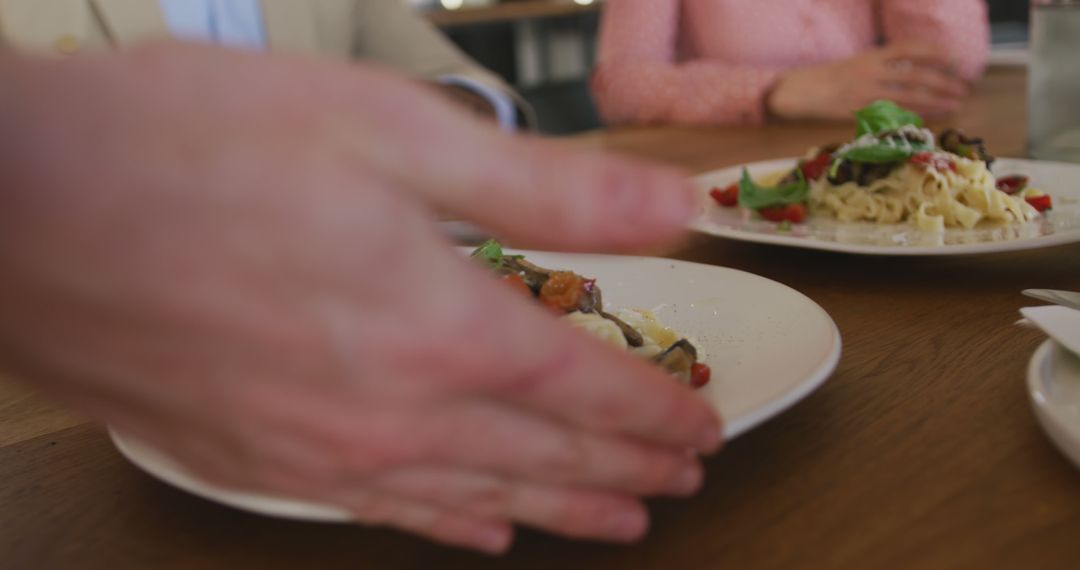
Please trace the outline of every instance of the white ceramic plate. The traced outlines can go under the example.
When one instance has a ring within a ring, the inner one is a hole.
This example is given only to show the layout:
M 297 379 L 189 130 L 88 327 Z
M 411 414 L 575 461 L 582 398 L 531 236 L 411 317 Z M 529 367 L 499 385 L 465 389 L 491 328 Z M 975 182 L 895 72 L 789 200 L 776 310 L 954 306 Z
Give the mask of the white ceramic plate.
M 1080 467 L 1080 358 L 1050 338 L 1042 344 L 1032 357 L 1028 369 L 1028 383 L 1029 393 L 1036 416 L 1051 440 L 1076 464 Z
M 841 339 L 833 321 L 823 309 L 799 292 L 768 279 L 732 269 L 654 258 L 524 252 L 530 261 L 545 267 L 573 270 L 585 276 L 597 278 L 607 307 L 653 309 L 661 321 L 691 339 L 699 350 L 701 359 L 713 368 L 713 381 L 700 392 L 718 411 L 725 422 L 725 437 L 733 439 L 791 406 L 817 388 L 834 370 L 841 352 Z M 205 485 L 167 457 L 126 435 L 110 432 L 118 449 L 132 462 L 163 481 L 209 499 L 256 513 L 306 520 L 339 521 L 349 519 L 347 513 L 333 507 L 229 491 Z
M 994 163 L 993 170 L 998 175 L 1021 174 L 1029 176 L 1032 186 L 1043 190 L 1052 196 L 1054 207 L 1044 218 L 1024 224 L 977 227 L 971 230 L 948 229 L 943 233 L 925 233 L 908 224 L 876 224 L 868 222 L 840 222 L 830 217 L 812 216 L 788 231 L 781 231 L 776 223 L 765 221 L 738 208 L 722 208 L 706 195 L 712 187 L 724 187 L 740 179 L 742 166 L 706 173 L 695 178 L 696 185 L 702 194 L 703 212 L 692 224 L 693 229 L 707 234 L 739 240 L 804 248 L 873 255 L 950 255 L 1000 252 L 1053 246 L 1080 241 L 1080 165 L 1015 159 L 1000 159 Z M 792 158 L 747 164 L 750 175 L 754 177 L 792 168 L 798 159 Z

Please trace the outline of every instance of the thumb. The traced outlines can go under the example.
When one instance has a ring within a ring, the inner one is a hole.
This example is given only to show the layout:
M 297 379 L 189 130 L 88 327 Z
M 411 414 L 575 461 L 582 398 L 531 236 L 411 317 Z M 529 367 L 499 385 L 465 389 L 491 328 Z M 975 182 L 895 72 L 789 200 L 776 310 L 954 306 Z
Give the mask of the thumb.
M 376 145 L 371 137 L 355 137 L 353 149 L 387 176 L 413 192 L 433 207 L 453 212 L 521 245 L 569 250 L 627 250 L 651 248 L 678 240 L 696 210 L 694 189 L 685 175 L 675 170 L 625 158 L 578 150 L 567 144 L 521 136 L 508 136 L 490 125 L 466 115 L 426 89 L 404 82 L 386 81 L 377 87 L 388 92 L 378 99 L 394 103 L 382 112 L 369 106 L 361 120 L 381 134 Z M 399 112 L 402 107 L 410 109 L 407 116 Z
M 672 169 L 640 163 L 630 159 L 577 151 L 566 145 L 535 139 L 495 134 L 497 141 L 484 134 L 482 140 L 487 152 L 452 158 L 459 167 L 445 184 L 430 184 L 416 187 L 427 199 L 474 221 L 500 235 L 531 246 L 561 249 L 630 250 L 655 247 L 677 240 L 696 210 L 694 189 L 685 175 Z

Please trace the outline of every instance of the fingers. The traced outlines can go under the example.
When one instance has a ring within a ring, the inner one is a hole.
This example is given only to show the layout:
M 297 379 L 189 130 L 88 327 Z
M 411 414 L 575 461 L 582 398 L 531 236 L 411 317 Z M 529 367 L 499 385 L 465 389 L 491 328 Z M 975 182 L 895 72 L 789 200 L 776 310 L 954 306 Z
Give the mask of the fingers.
M 864 98 L 868 100 L 889 99 L 922 115 L 933 117 L 945 115 L 959 110 L 962 99 L 969 94 L 970 89 L 967 83 L 956 77 L 953 63 L 942 50 L 930 44 L 919 42 L 902 42 L 882 48 L 876 56 L 881 63 L 874 74 L 876 82 L 869 88 L 873 91 Z
M 386 526 L 430 539 L 443 544 L 477 550 L 491 554 L 500 554 L 508 551 L 513 539 L 513 528 L 505 521 L 487 519 L 442 509 L 432 504 L 399 497 L 383 492 L 352 492 L 337 502 L 352 512 L 358 522 L 378 526 Z
M 447 161 L 442 170 L 450 175 L 440 184 L 418 184 L 414 187 L 433 203 L 455 211 L 508 238 L 532 247 L 572 250 L 630 250 L 666 244 L 682 235 L 684 225 L 695 212 L 695 196 L 686 176 L 672 169 L 656 167 L 620 158 L 606 157 L 578 151 L 555 143 L 518 137 L 496 139 L 486 134 L 482 137 L 484 150 L 459 148 L 455 151 L 443 151 L 436 159 Z M 485 156 L 484 165 L 474 163 L 477 156 Z
M 374 488 L 418 502 L 436 505 L 445 511 L 463 513 L 481 520 L 509 520 L 566 537 L 621 542 L 636 541 L 647 531 L 648 513 L 640 502 L 624 495 L 587 490 L 538 485 L 495 477 L 485 473 L 448 468 L 431 467 L 398 470 L 370 480 Z
M 446 378 L 452 371 L 459 376 L 456 381 L 499 401 L 513 403 L 542 416 L 558 419 L 575 428 L 632 437 L 651 444 L 711 453 L 720 446 L 720 421 L 703 399 L 652 363 L 601 342 L 553 318 L 533 300 L 523 296 L 486 274 L 484 269 L 457 258 L 436 272 L 443 286 L 452 287 L 459 293 L 452 306 L 442 303 L 430 305 L 426 312 L 455 311 L 444 330 L 429 328 L 424 331 L 427 336 L 418 340 L 427 346 L 437 343 L 443 353 L 437 370 Z
M 714 451 L 721 441 L 720 422 L 705 401 L 654 364 L 604 344 L 554 318 L 531 298 L 525 297 L 453 252 L 434 250 L 417 269 L 420 278 L 403 280 L 414 285 L 407 304 L 385 319 L 375 310 L 356 311 L 352 303 L 335 304 L 332 340 L 328 341 L 341 356 L 341 390 L 315 391 L 309 383 L 287 383 L 242 398 L 266 424 L 303 427 L 314 443 L 281 447 L 289 441 L 275 438 L 275 455 L 297 457 L 307 448 L 319 451 L 305 462 L 318 474 L 322 455 L 346 463 L 345 469 L 357 474 L 433 460 L 533 481 L 584 486 L 644 495 L 687 495 L 701 484 L 701 468 L 687 450 Z M 382 321 L 372 335 L 357 330 Z
M 941 95 L 924 89 L 900 88 L 886 89 L 886 97 L 902 107 L 909 109 L 925 117 L 938 117 L 958 111 L 961 104 L 958 99 Z
M 697 459 L 681 449 L 646 444 L 632 439 L 571 429 L 540 416 L 488 402 L 467 402 L 463 403 L 439 403 L 439 408 L 420 412 L 419 417 L 404 420 L 412 425 L 412 435 L 427 447 L 424 455 L 434 460 L 473 469 L 498 473 L 513 479 L 537 483 L 579 486 L 640 495 L 686 496 L 697 491 L 703 480 L 702 469 Z
M 640 539 L 648 529 L 648 515 L 642 503 L 630 499 L 583 491 L 573 492 L 551 490 L 538 487 L 524 487 L 513 493 L 510 511 L 517 519 L 526 524 L 573 538 L 598 539 L 619 542 L 632 542 Z
M 969 88 L 966 82 L 934 68 L 922 66 L 913 66 L 904 70 L 895 70 L 888 75 L 888 82 L 899 87 L 914 91 L 928 91 L 944 99 L 952 98 L 959 99 L 966 97 L 969 93 Z
M 243 60 L 250 75 L 260 71 L 263 91 L 274 93 L 279 121 L 273 126 L 289 129 L 290 137 L 312 136 L 311 154 L 321 160 L 336 160 L 364 167 L 347 183 L 354 188 L 365 188 L 368 174 L 376 171 L 396 188 L 430 206 L 459 214 L 501 235 L 537 247 L 585 250 L 623 250 L 662 245 L 682 236 L 684 224 L 695 214 L 695 193 L 683 173 L 637 161 L 608 157 L 553 142 L 506 135 L 494 126 L 469 115 L 428 87 L 371 66 L 334 64 L 282 57 L 269 61 L 239 54 L 217 54 L 218 71 Z M 174 69 L 193 69 L 183 57 L 165 60 Z M 203 48 L 172 49 L 168 53 L 202 52 Z M 259 115 L 246 108 L 242 118 Z M 266 127 L 260 120 L 251 131 Z
M 296 448 L 289 449 L 286 455 L 273 457 L 273 463 L 243 468 L 236 461 L 236 456 L 228 457 L 212 444 L 214 437 L 189 437 L 181 436 L 166 437 L 172 444 L 171 456 L 182 461 L 205 481 L 244 492 L 263 491 L 287 497 L 342 507 L 351 512 L 357 521 L 369 525 L 390 527 L 448 545 L 476 550 L 491 554 L 501 554 L 508 550 L 513 538 L 513 530 L 504 513 L 516 513 L 521 509 L 494 508 L 479 501 L 477 491 L 490 483 L 460 476 L 451 471 L 424 473 L 403 478 L 385 477 L 391 484 L 381 486 L 341 485 L 325 477 L 326 471 L 316 476 L 295 457 Z M 441 504 L 454 508 L 444 508 L 435 501 L 438 497 L 432 491 L 454 493 Z M 474 503 L 482 507 L 463 510 L 463 506 Z M 150 436 L 146 441 L 155 442 L 162 438 Z M 574 518 L 573 524 L 586 524 Z
M 553 324 L 551 335 L 562 336 L 548 347 L 547 358 L 538 367 L 520 369 L 515 377 L 511 377 L 501 392 L 504 398 L 542 414 L 546 414 L 603 433 L 619 433 L 664 445 L 692 448 L 704 453 L 714 453 L 720 445 L 719 422 L 702 399 L 653 364 L 606 346 L 577 330 L 561 331 Z
M 366 80 L 367 71 L 351 69 L 335 78 L 345 92 L 354 91 L 372 103 L 360 113 L 353 102 L 345 107 L 356 125 L 341 132 L 355 157 L 377 167 L 383 175 L 411 191 L 433 207 L 457 213 L 505 237 L 536 247 L 582 250 L 623 250 L 655 246 L 680 238 L 684 225 L 695 213 L 695 194 L 685 175 L 675 170 L 583 151 L 559 143 L 505 135 L 492 126 L 474 121 L 425 89 L 394 79 Z M 409 108 L 407 116 L 399 110 Z
M 720 422 L 707 402 L 655 364 L 597 340 L 555 318 L 535 300 L 507 286 L 480 265 L 436 244 L 424 242 L 412 249 L 413 255 L 394 259 L 401 277 L 388 284 L 409 301 L 384 312 L 362 299 L 334 305 L 331 341 L 346 374 L 370 375 L 384 369 L 387 377 L 369 389 L 394 392 L 396 398 L 473 397 L 513 404 L 542 417 L 558 420 L 568 428 L 629 437 L 647 444 L 712 453 L 720 446 Z M 371 380 L 356 378 L 354 384 L 367 386 Z
M 886 46 L 881 51 L 882 56 L 888 61 L 906 61 L 919 66 L 934 67 L 944 72 L 948 72 L 955 68 L 955 63 L 945 51 L 934 45 L 922 42 L 900 42 Z
M 276 425 L 277 431 L 272 438 L 263 434 L 259 447 L 232 455 L 234 461 L 242 458 L 262 488 L 296 488 L 344 471 L 356 477 L 402 466 L 435 462 L 494 473 L 510 478 L 537 483 L 579 486 L 638 495 L 688 496 L 699 489 L 704 475 L 698 459 L 688 451 L 689 446 L 663 446 L 616 434 L 602 434 L 487 398 L 440 398 L 429 403 L 395 407 L 387 403 L 369 404 L 345 395 L 336 395 L 336 400 L 308 404 L 303 394 L 290 399 L 308 410 L 318 410 L 319 422 L 313 423 L 292 410 L 261 417 L 258 425 Z M 266 405 L 255 414 L 266 414 Z

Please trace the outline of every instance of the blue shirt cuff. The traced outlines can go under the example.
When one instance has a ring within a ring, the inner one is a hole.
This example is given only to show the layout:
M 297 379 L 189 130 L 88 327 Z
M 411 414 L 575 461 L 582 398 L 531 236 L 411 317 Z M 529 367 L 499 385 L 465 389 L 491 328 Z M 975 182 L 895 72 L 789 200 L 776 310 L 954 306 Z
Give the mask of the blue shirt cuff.
M 467 89 L 485 98 L 491 105 L 494 110 L 497 121 L 501 128 L 507 132 L 514 132 L 517 127 L 517 111 L 515 103 L 509 95 L 500 90 L 475 79 L 460 75 L 444 75 L 439 78 L 440 83 L 451 85 Z

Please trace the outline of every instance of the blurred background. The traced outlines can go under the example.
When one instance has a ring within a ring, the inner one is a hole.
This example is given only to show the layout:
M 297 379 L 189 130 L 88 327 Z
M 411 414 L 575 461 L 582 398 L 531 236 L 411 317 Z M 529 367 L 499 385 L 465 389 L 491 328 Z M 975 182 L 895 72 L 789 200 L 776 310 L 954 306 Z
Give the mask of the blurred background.
M 587 78 L 595 57 L 595 47 L 599 16 L 605 0 L 406 0 L 423 13 L 467 53 L 517 87 L 536 108 L 541 130 L 549 134 L 568 134 L 598 127 L 600 123 L 588 93 Z M 1027 65 L 1029 4 L 1027 0 L 988 0 L 992 23 L 994 49 L 991 65 Z

